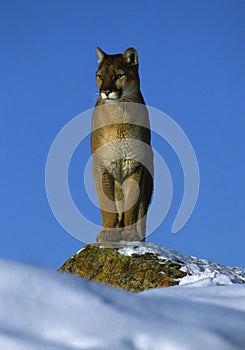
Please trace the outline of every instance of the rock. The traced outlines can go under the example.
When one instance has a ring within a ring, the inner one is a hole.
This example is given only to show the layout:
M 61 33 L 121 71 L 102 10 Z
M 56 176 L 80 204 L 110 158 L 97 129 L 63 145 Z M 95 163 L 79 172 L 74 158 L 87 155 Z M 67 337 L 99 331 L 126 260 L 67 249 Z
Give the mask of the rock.
M 155 251 L 149 251 L 149 247 L 150 243 L 128 242 L 118 242 L 116 243 L 103 243 L 88 244 L 64 263 L 64 264 L 59 270 L 75 274 L 82 277 L 106 284 L 111 286 L 125 289 L 132 292 L 136 292 L 143 291 L 150 288 L 166 287 L 178 285 L 180 279 L 186 276 L 186 272 L 180 270 L 182 265 L 180 263 L 161 258 Z M 130 250 L 140 248 L 140 252 L 129 254 Z
M 66 261 L 59 271 L 64 271 L 70 273 L 115 287 L 122 288 L 132 292 L 138 292 L 153 288 L 174 286 L 179 284 L 198 283 L 203 286 L 214 285 L 228 285 L 245 283 L 245 269 L 237 267 L 228 267 L 205 259 L 201 259 L 178 252 L 172 249 L 161 247 L 152 243 L 144 242 L 130 242 L 123 241 L 119 242 L 113 242 L 88 244 Z

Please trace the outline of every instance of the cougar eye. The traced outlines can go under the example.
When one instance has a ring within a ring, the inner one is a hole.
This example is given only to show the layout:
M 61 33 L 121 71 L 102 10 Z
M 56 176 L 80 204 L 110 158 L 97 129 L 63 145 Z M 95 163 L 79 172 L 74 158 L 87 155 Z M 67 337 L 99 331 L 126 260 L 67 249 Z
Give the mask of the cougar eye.
M 105 79 L 104 78 L 102 75 L 98 74 L 97 73 L 97 78 L 101 80 Z
M 117 80 L 121 78 L 121 77 L 125 75 L 123 74 L 116 74 L 115 76 L 115 80 Z

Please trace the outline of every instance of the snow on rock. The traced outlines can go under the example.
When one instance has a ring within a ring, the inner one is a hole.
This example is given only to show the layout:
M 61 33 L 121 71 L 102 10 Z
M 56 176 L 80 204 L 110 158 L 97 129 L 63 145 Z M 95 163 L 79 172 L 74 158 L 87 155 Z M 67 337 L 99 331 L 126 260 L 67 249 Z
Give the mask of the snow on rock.
M 127 350 L 245 350 L 245 285 L 233 283 L 227 286 L 212 286 L 213 281 L 211 276 L 209 283 L 197 278 L 197 282 L 187 285 L 151 290 L 137 294 L 133 294 L 106 286 L 74 276 L 42 269 L 22 264 L 0 260 L 0 350 L 73 350 L 77 349 L 110 350 L 114 349 Z M 207 271 L 208 262 L 203 265 Z
M 180 263 L 182 266 L 181 270 L 188 274 L 180 280 L 179 284 L 182 285 L 191 283 L 199 281 L 203 285 L 207 285 L 211 284 L 216 285 L 231 285 L 235 283 L 245 283 L 245 270 L 241 268 L 235 267 L 227 267 L 220 264 L 203 259 L 199 259 L 195 257 L 186 255 L 176 251 L 172 249 L 166 248 L 156 245 L 152 243 L 139 242 L 138 241 L 136 245 L 135 242 L 125 242 L 125 247 L 119 249 L 119 253 L 129 256 L 133 254 L 143 254 L 147 253 L 156 254 L 160 259 L 164 259 L 174 261 L 172 262 Z

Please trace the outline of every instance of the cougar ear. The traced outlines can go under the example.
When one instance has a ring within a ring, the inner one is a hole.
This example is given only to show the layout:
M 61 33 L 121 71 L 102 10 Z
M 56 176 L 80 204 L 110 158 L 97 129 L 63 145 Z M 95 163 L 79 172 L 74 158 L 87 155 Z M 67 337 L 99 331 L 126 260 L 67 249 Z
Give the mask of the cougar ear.
M 138 56 L 137 51 L 133 48 L 128 48 L 128 50 L 127 48 L 123 54 L 123 56 L 127 63 L 128 64 L 133 66 L 134 65 L 138 65 Z
M 99 66 L 107 55 L 106 53 L 102 51 L 99 47 L 96 48 L 96 52 L 98 59 L 98 64 Z

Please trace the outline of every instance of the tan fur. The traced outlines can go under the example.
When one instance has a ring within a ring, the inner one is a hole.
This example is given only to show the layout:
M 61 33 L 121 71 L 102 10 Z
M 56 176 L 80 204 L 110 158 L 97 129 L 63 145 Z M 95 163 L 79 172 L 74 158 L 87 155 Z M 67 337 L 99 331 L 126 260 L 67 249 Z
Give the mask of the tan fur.
M 150 128 L 148 114 L 140 89 L 140 84 L 138 72 L 138 56 L 136 50 L 132 48 L 127 49 L 123 54 L 108 55 L 97 47 L 98 69 L 96 73 L 96 82 L 100 92 L 93 115 L 93 121 L 91 139 L 91 148 L 94 160 L 93 172 L 96 189 L 101 209 L 103 230 L 97 235 L 97 241 L 144 240 L 146 232 L 146 215 L 153 191 L 153 154 L 150 145 Z

